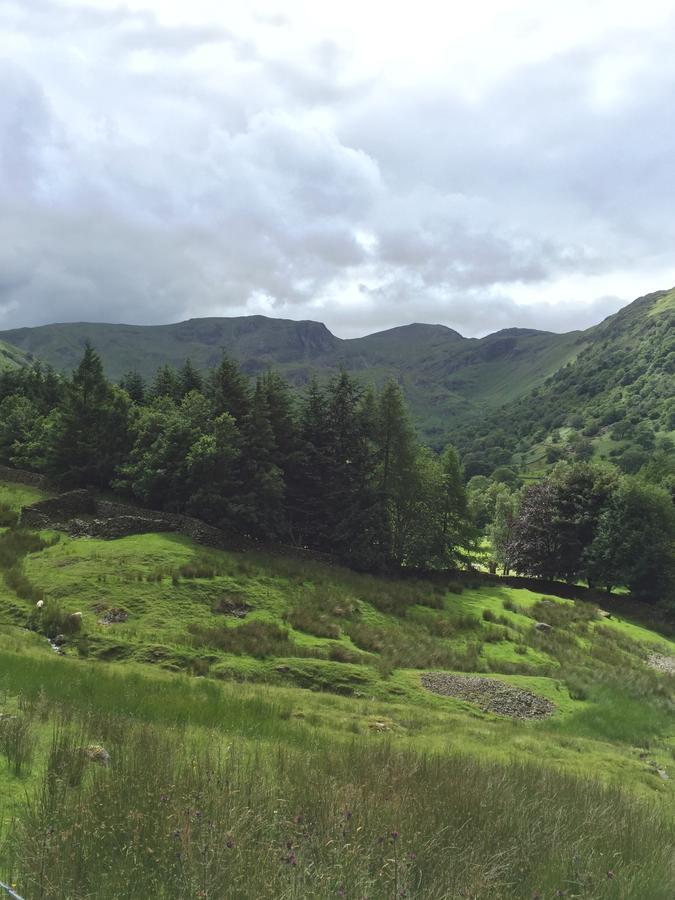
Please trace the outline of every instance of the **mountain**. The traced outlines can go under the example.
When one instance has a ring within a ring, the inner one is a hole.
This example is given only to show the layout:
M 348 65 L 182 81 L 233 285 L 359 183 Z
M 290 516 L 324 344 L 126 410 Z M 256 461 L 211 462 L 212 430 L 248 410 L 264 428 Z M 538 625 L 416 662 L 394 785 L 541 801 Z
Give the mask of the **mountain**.
M 50 325 L 0 332 L 0 340 L 65 372 L 75 368 L 86 340 L 91 342 L 101 355 L 108 375 L 115 380 L 131 369 L 150 379 L 161 364 L 181 365 L 188 358 L 202 370 L 216 365 L 224 351 L 235 357 L 250 376 L 271 367 L 279 369 L 291 383 L 302 387 L 313 374 L 327 378 L 343 368 L 376 385 L 393 376 L 404 388 L 422 435 L 435 446 L 451 437 L 473 452 L 508 424 L 508 445 L 499 458 L 508 462 L 517 448 L 523 451 L 546 439 L 551 429 L 562 427 L 572 414 L 580 415 L 586 424 L 608 415 L 612 403 L 618 403 L 623 415 L 661 416 L 663 401 L 673 394 L 670 332 L 675 314 L 675 290 L 657 292 L 639 299 L 591 329 L 562 334 L 510 327 L 480 339 L 466 338 L 446 326 L 414 323 L 354 339 L 339 339 L 320 322 L 273 319 L 263 316 L 193 319 L 176 324 L 152 326 L 83 323 Z M 629 401 L 639 405 L 628 410 Z
M 128 370 L 136 370 L 150 380 L 159 366 L 167 363 L 178 367 L 188 358 L 202 370 L 216 365 L 224 351 L 235 357 L 250 376 L 272 367 L 279 369 L 296 387 L 306 384 L 313 374 L 328 377 L 344 368 L 377 385 L 392 376 L 403 385 L 418 424 L 429 440 L 442 439 L 453 424 L 522 395 L 576 356 L 584 342 L 582 333 L 562 335 L 513 328 L 482 339 L 467 339 L 446 326 L 417 323 L 350 340 L 337 339 L 321 322 L 270 319 L 261 315 L 248 317 L 194 319 L 172 325 L 144 326 L 83 323 L 50 325 L 0 332 L 0 338 L 28 355 L 67 373 L 80 361 L 85 342 L 90 341 L 101 355 L 108 375 L 117 381 Z
M 471 469 L 475 474 L 488 473 L 495 465 L 515 463 L 519 469 L 536 469 L 564 457 L 605 458 L 618 462 L 625 471 L 637 471 L 656 450 L 672 456 L 672 443 L 675 436 L 675 293 L 675 289 L 652 293 L 640 298 L 594 327 L 583 332 L 576 359 L 569 361 L 532 390 L 482 418 L 463 423 L 457 441 L 468 458 Z

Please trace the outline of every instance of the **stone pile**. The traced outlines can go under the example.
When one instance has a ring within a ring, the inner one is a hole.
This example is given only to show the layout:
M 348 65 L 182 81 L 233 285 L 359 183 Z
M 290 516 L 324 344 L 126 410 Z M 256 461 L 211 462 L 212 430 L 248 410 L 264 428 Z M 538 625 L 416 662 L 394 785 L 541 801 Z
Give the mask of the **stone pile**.
M 422 685 L 431 692 L 442 695 L 455 697 L 479 705 L 484 711 L 520 719 L 539 719 L 549 717 L 555 710 L 555 705 L 547 699 L 496 679 L 477 676 L 468 676 L 445 673 L 426 673 L 421 676 Z

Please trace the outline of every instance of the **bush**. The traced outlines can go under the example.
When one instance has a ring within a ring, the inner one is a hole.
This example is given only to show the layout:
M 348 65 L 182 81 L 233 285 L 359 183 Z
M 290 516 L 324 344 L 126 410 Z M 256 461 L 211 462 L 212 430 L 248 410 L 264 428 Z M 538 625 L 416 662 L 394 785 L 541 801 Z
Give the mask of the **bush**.
M 295 629 L 318 637 L 335 639 L 339 639 L 341 635 L 341 630 L 338 625 L 329 621 L 326 616 L 307 606 L 298 607 L 286 613 L 284 617 L 287 622 Z
M 4 503 L 0 503 L 0 527 L 4 527 L 13 528 L 17 524 L 19 516 L 18 512 Z
M 4 755 L 11 770 L 15 776 L 20 776 L 24 768 L 30 765 L 32 759 L 35 742 L 32 732 L 31 724 L 28 718 L 24 716 L 5 716 L 0 719 L 0 751 Z

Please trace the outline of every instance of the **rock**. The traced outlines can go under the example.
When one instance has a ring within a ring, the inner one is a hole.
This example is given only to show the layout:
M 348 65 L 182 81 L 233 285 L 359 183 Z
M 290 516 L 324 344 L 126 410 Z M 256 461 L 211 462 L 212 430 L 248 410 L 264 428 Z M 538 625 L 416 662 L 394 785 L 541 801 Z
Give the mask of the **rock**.
M 113 608 L 106 611 L 104 615 L 98 620 L 100 625 L 108 625 L 126 622 L 129 617 L 128 612 L 122 608 Z
M 90 761 L 106 767 L 110 766 L 110 755 L 104 746 L 95 744 L 80 748 L 79 749 L 82 754 Z
M 646 662 L 649 667 L 665 674 L 675 675 L 675 657 L 659 653 L 653 653 L 648 656 Z
M 275 671 L 276 671 L 283 674 L 284 673 L 288 673 L 290 670 L 289 666 L 285 665 L 279 665 L 275 667 Z
M 546 698 L 539 696 L 492 678 L 455 675 L 447 673 L 428 673 L 421 676 L 422 685 L 429 691 L 446 696 L 453 696 L 479 705 L 484 711 L 519 719 L 536 719 L 548 717 L 555 711 L 555 705 Z
M 66 642 L 66 638 L 63 634 L 59 634 L 54 637 L 52 643 L 54 646 L 59 647 L 63 646 Z
M 70 628 L 74 630 L 78 630 L 82 624 L 82 612 L 77 612 L 69 614 L 67 618 L 67 623 Z
M 549 632 L 553 630 L 553 626 L 549 624 L 542 622 L 536 622 L 534 627 L 538 631 L 544 633 Z
M 613 615 L 609 612 L 600 608 L 596 608 L 596 612 L 600 617 L 605 618 L 611 619 Z

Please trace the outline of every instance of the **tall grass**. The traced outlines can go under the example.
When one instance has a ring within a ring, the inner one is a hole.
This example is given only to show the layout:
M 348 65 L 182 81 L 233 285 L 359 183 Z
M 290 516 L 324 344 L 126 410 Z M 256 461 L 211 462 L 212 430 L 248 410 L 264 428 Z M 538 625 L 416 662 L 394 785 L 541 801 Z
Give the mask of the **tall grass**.
M 673 829 L 652 806 L 597 783 L 521 765 L 486 764 L 460 757 L 443 757 L 398 750 L 386 741 L 320 745 L 300 752 L 284 745 L 258 750 L 233 743 L 225 746 L 215 733 L 196 741 L 177 728 L 165 729 L 108 716 L 57 722 L 42 783 L 12 828 L 6 874 L 30 900 L 139 898 L 285 899 L 296 898 L 472 898 L 476 900 L 563 896 L 601 900 L 625 898 L 665 900 L 675 894 L 675 874 L 672 867 Z M 81 747 L 92 740 L 104 742 L 112 760 L 109 769 L 84 763 Z
M 93 709 L 105 709 L 109 714 L 170 726 L 221 727 L 234 734 L 266 739 L 302 740 L 302 731 L 297 724 L 291 729 L 286 721 L 290 713 L 290 704 L 266 697 L 262 689 L 243 696 L 237 685 L 175 675 L 151 676 L 144 671 L 98 663 L 94 666 L 49 655 L 0 652 L 0 688 L 12 695 L 21 694 L 27 703 L 45 700 L 77 713 Z

